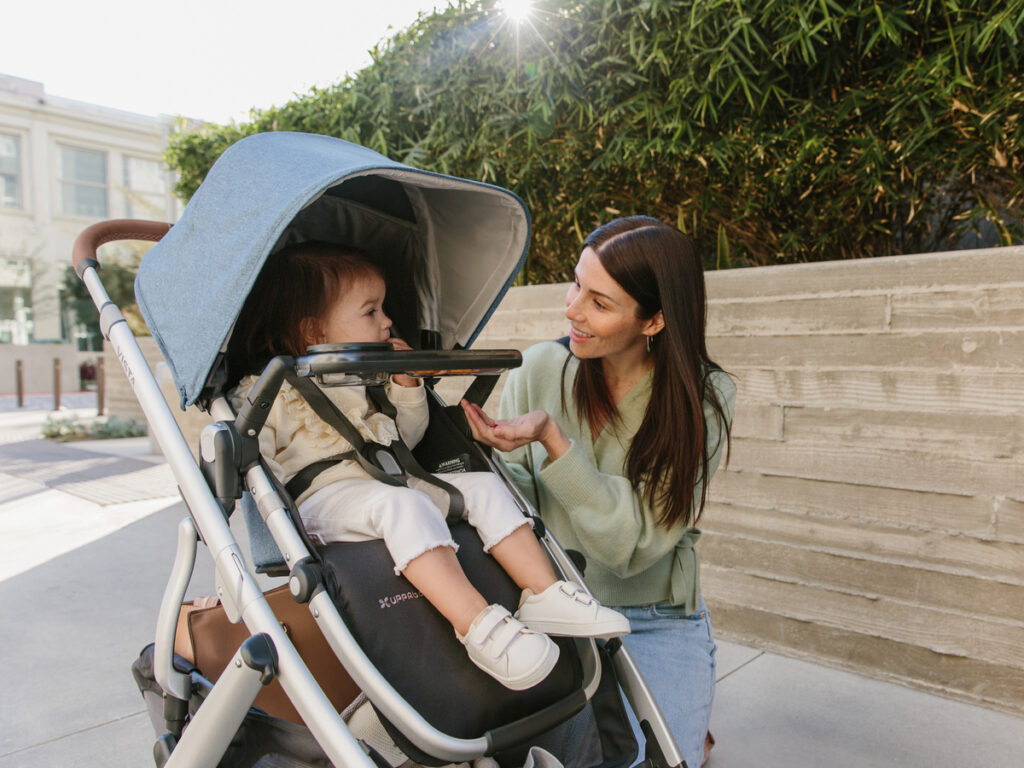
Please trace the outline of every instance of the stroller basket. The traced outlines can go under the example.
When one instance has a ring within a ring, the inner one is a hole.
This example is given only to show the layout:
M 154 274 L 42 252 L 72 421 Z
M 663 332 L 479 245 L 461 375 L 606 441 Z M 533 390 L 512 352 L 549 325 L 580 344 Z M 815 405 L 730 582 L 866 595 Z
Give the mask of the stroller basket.
M 518 351 L 467 351 L 526 258 L 529 217 L 520 199 L 499 188 L 415 170 L 346 142 L 319 136 L 279 133 L 244 138 L 220 158 L 176 225 L 133 221 L 108 222 L 88 228 L 75 243 L 74 264 L 100 311 L 101 330 L 117 354 L 180 488 L 189 513 L 179 524 L 175 562 L 159 610 L 155 641 L 134 665 L 136 680 L 148 702 L 157 736 L 154 754 L 158 766 L 258 765 L 273 754 L 292 765 L 372 766 L 388 764 L 372 747 L 355 738 L 308 668 L 268 603 L 227 520 L 242 498 L 250 542 L 274 555 L 260 569 L 287 574 L 290 594 L 305 607 L 332 650 L 404 753 L 426 766 L 495 755 L 502 766 L 520 765 L 530 747 L 552 745 L 563 764 L 583 768 L 630 764 L 637 748 L 621 711 L 620 687 L 648 735 L 646 765 L 681 766 L 682 760 L 656 705 L 623 643 L 559 639 L 563 659 L 547 681 L 526 692 L 509 692 L 468 663 L 449 626 L 425 600 L 409 599 L 383 612 L 381 597 L 410 591 L 378 541 L 315 546 L 305 532 L 292 499 L 260 459 L 256 439 L 266 415 L 258 397 L 236 414 L 225 397 L 226 361 L 234 321 L 266 258 L 284 245 L 312 238 L 359 247 L 384 260 L 385 272 L 409 277 L 397 290 L 396 327 L 419 348 L 401 353 L 379 348 L 314 348 L 299 358 L 275 358 L 259 380 L 270 402 L 285 376 L 329 386 L 373 383 L 394 372 L 420 377 L 427 383 L 431 426 L 416 451 L 425 467 L 468 465 L 501 475 L 526 514 L 532 510 L 491 456 L 469 438 L 458 408 L 448 408 L 430 386 L 440 376 L 469 374 L 490 382 L 520 360 Z M 139 305 L 175 379 L 182 407 L 196 403 L 217 421 L 203 431 L 196 460 L 119 310 L 110 303 L 99 276 L 98 246 L 121 238 L 159 241 L 143 261 L 135 287 Z M 214 684 L 172 650 L 200 539 L 214 560 L 217 594 L 229 622 L 242 622 L 250 633 Z M 464 568 L 486 599 L 515 607 L 518 590 L 468 531 L 453 526 Z M 252 707 L 258 692 L 273 679 L 279 682 L 303 723 L 288 723 Z M 537 521 L 538 535 L 558 573 L 583 583 L 573 560 Z M 190 308 L 182 312 L 180 295 L 189 285 Z M 473 385 L 471 400 L 489 389 Z M 382 629 L 378 614 L 392 614 Z

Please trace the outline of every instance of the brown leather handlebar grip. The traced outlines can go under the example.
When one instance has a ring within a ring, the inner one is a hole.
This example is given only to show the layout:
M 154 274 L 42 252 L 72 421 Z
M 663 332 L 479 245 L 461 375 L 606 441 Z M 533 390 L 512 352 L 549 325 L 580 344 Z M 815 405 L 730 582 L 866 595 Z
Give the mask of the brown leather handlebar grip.
M 73 246 L 73 264 L 80 277 L 83 269 L 78 266 L 86 259 L 96 260 L 99 247 L 107 243 L 122 240 L 139 240 L 157 242 L 169 231 L 172 225 L 164 222 L 127 219 L 117 219 L 97 223 L 89 226 L 78 235 Z

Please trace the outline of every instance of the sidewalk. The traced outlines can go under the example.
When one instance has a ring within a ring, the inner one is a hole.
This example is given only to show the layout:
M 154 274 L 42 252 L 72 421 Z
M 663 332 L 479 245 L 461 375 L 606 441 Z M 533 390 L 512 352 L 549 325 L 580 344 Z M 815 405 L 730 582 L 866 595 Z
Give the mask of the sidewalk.
M 159 603 L 173 558 L 177 523 L 187 513 L 177 496 L 174 479 L 161 457 L 148 454 L 149 438 L 59 444 L 37 438 L 53 398 L 31 410 L 6 410 L 0 395 L 0 656 L 5 662 L 5 689 L 0 706 L 0 768 L 111 768 L 151 765 L 152 728 L 128 669 L 140 649 L 152 640 Z M 1024 720 L 907 688 L 789 658 L 719 639 L 718 676 L 712 730 L 718 741 L 707 768 L 939 768 L 1006 768 L 1021 765 L 1024 752 Z M 213 584 L 213 565 L 207 553 L 200 552 L 190 594 L 209 594 Z M 84 419 L 95 414 L 95 406 L 86 402 L 70 410 Z
M 54 403 L 54 397 L 52 393 L 24 394 L 24 407 L 19 408 L 17 402 L 17 396 L 12 394 L 0 394 L 0 414 L 13 413 L 34 413 L 40 411 L 52 412 Z M 95 409 L 97 405 L 97 395 L 95 391 L 64 392 L 61 396 L 61 408 L 76 409 Z

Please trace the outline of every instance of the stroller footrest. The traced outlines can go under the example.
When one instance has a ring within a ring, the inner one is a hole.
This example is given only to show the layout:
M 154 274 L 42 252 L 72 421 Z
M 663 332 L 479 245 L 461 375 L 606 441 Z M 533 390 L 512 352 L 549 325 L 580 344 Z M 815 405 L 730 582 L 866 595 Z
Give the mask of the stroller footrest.
M 513 723 L 490 730 L 485 735 L 488 741 L 491 753 L 499 752 L 521 744 L 530 738 L 553 728 L 581 711 L 587 703 L 587 698 L 583 689 L 578 689 L 564 698 L 533 714 L 521 718 Z

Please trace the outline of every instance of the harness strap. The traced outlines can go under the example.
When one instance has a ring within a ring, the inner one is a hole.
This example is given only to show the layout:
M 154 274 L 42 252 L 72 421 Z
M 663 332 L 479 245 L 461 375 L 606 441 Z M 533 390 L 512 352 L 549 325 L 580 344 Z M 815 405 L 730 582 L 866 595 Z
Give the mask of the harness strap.
M 447 518 L 453 522 L 462 519 L 465 514 L 465 502 L 462 494 L 458 489 L 425 470 L 415 458 L 411 451 L 400 438 L 387 447 L 405 472 L 421 482 L 409 484 L 430 495 L 437 502 L 435 489 L 440 490 L 447 498 Z M 378 410 L 392 420 L 396 419 L 397 411 L 386 395 L 382 386 L 367 387 L 367 394 Z M 437 505 L 442 509 L 446 508 L 444 503 Z
M 463 394 L 463 398 L 468 402 L 482 407 L 498 382 L 499 375 L 478 375 Z
M 314 478 L 322 472 L 342 461 L 355 458 L 355 451 L 348 452 L 334 455 L 306 466 L 290 479 L 285 485 L 285 489 L 292 498 L 298 498 L 311 485 Z
M 447 510 L 446 517 L 451 521 L 462 519 L 465 513 L 464 498 L 459 490 L 429 473 L 421 467 L 400 437 L 388 446 L 365 440 L 355 427 L 316 384 L 290 371 L 285 378 L 306 400 L 317 416 L 339 432 L 343 438 L 353 446 L 353 450 L 318 461 L 304 468 L 287 483 L 286 490 L 295 498 L 305 492 L 320 473 L 342 461 L 355 459 L 371 478 L 392 486 L 413 487 L 426 493 L 440 509 Z M 380 412 L 393 420 L 398 412 L 387 398 L 381 387 L 367 387 L 368 394 Z M 380 465 L 386 466 L 391 472 L 383 470 Z

